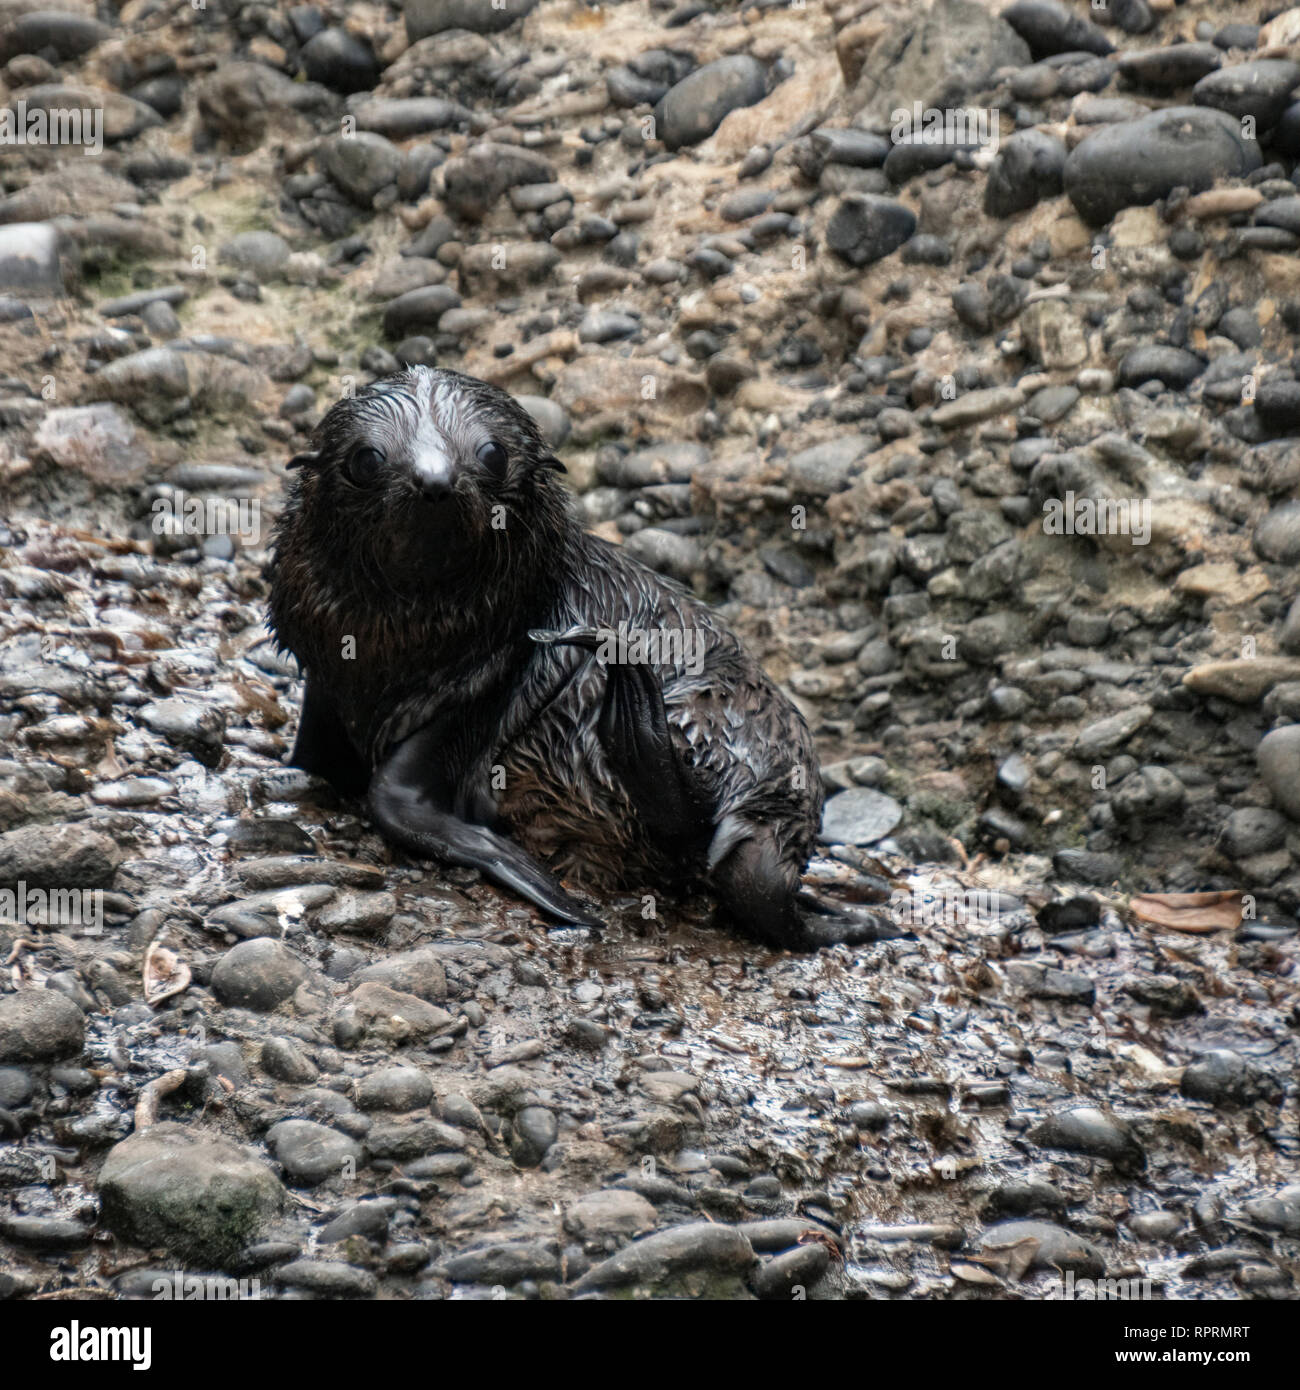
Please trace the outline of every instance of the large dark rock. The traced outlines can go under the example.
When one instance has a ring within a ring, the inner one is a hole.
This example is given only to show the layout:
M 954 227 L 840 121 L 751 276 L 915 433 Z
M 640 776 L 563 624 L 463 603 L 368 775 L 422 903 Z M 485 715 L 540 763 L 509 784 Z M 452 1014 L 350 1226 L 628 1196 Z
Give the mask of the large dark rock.
M 1229 1049 L 1216 1049 L 1204 1053 L 1184 1070 L 1179 1088 L 1183 1096 L 1219 1107 L 1247 1106 L 1257 1101 L 1276 1103 L 1281 1099 L 1283 1088 L 1278 1079 L 1251 1059 Z
M 0 834 L 0 887 L 11 886 L 21 881 L 30 889 L 102 888 L 110 885 L 123 853 L 117 843 L 108 836 L 87 826 L 73 823 L 56 825 L 30 825 Z
M 458 307 L 462 301 L 460 295 L 448 285 L 430 285 L 410 291 L 391 301 L 384 313 L 383 327 L 386 338 L 397 340 L 420 332 L 429 333 L 437 330 L 439 318 L 450 309 Z
M 364 208 L 370 207 L 375 194 L 385 187 L 396 183 L 403 164 L 403 154 L 391 141 L 376 133 L 362 131 L 349 136 L 338 135 L 325 142 L 318 155 L 320 166 L 333 182 L 351 201 Z
M 1132 349 L 1121 361 L 1119 372 L 1120 385 L 1136 387 L 1153 379 L 1171 388 L 1179 389 L 1188 385 L 1205 370 L 1206 363 L 1200 356 L 1185 349 L 1159 344 L 1148 344 Z
M 1022 68 L 1030 62 L 1030 48 L 1013 27 L 971 0 L 939 0 L 920 18 L 899 21 L 875 43 L 846 101 L 846 109 L 856 112 L 852 124 L 860 128 L 880 130 L 891 126 L 895 109 L 912 109 L 918 101 L 923 108 L 947 109 L 967 105 L 967 98 L 986 89 L 999 68 Z
M 224 1004 L 263 1012 L 270 1011 L 294 993 L 309 978 L 306 966 L 281 942 L 268 938 L 257 938 L 239 943 L 224 955 L 213 970 L 211 982 L 213 991 Z
M 23 54 L 45 54 L 50 51 L 60 60 L 77 59 L 111 36 L 113 30 L 90 16 L 52 9 L 34 11 L 14 17 L 0 28 L 0 63 L 7 63 L 11 58 Z
M 81 1011 L 71 999 L 56 990 L 41 988 L 27 988 L 0 998 L 0 1063 L 47 1061 L 81 1055 L 84 1043 L 84 1019 Z
M 422 38 L 451 30 L 463 30 L 480 34 L 501 32 L 526 16 L 536 7 L 536 0 L 448 0 L 402 0 L 408 38 L 413 43 Z
M 739 1276 L 747 1272 L 755 1263 L 754 1249 L 737 1228 L 719 1223 L 698 1222 L 674 1227 L 635 1241 L 589 1270 L 574 1286 L 577 1292 L 632 1286 L 652 1288 L 668 1285 L 688 1275 Z
M 1087 52 L 1104 56 L 1113 51 L 1113 46 L 1101 30 L 1082 14 L 1075 13 L 1056 0 L 1018 0 L 1000 15 L 1028 44 L 1033 58 L 1038 60 L 1062 53 Z
M 251 1151 L 223 1137 L 205 1134 L 180 1124 L 162 1123 L 130 1136 L 110 1150 L 99 1175 L 98 1186 L 104 1221 L 117 1235 L 146 1248 L 163 1247 L 173 1254 L 208 1267 L 221 1266 L 257 1237 L 267 1220 L 279 1211 L 285 1195 L 274 1173 Z
M 1271 791 L 1276 802 L 1292 820 L 1300 821 L 1300 725 L 1288 725 L 1272 731 L 1259 743 L 1256 754 L 1260 775 Z
M 713 133 L 732 110 L 756 104 L 763 99 L 767 90 L 767 70 L 758 60 L 747 55 L 732 55 L 708 64 L 687 76 L 668 91 L 656 109 L 657 133 L 670 150 L 699 143 Z
M 1003 144 L 989 171 L 985 189 L 984 209 L 991 216 L 1006 217 L 1033 207 L 1041 200 L 1057 196 L 1062 190 L 1066 151 L 1061 141 L 1044 131 L 1029 129 L 1013 135 Z
M 1122 80 L 1132 87 L 1159 93 L 1173 92 L 1193 85 L 1219 67 L 1222 61 L 1221 51 L 1210 43 L 1183 43 L 1124 55 L 1119 62 L 1119 72 Z
M 1258 131 L 1267 130 L 1278 124 L 1290 103 L 1292 94 L 1300 83 L 1300 64 L 1278 59 L 1262 59 L 1223 68 L 1204 77 L 1195 84 L 1193 102 L 1223 111 L 1236 118 L 1254 120 Z
M 94 149 L 101 134 L 104 143 L 111 144 L 130 139 L 147 129 L 162 124 L 159 115 L 152 107 L 125 95 L 113 91 L 61 83 L 50 83 L 25 88 L 22 93 L 29 128 L 35 112 L 44 112 L 48 121 L 65 120 L 65 132 L 57 137 L 62 145 Z M 78 113 L 91 112 L 89 121 Z M 97 128 L 102 115 L 102 131 Z M 48 139 L 54 139 L 52 126 Z
M 273 126 L 333 109 L 339 99 L 327 88 L 314 82 L 296 82 L 287 75 L 262 63 L 249 61 L 225 62 L 194 84 L 199 118 L 205 130 L 212 136 L 241 149 L 251 148 L 260 142 Z M 298 128 L 306 133 L 305 118 Z
M 1202 107 L 1177 106 L 1103 128 L 1080 143 L 1067 158 L 1064 171 L 1064 188 L 1082 219 L 1093 225 L 1104 224 L 1125 207 L 1149 205 L 1181 185 L 1200 192 L 1220 179 L 1245 176 L 1261 165 L 1258 144 L 1242 137 L 1239 123 L 1224 113 Z
M 466 153 L 450 160 L 443 166 L 443 198 L 448 210 L 464 220 L 480 221 L 505 192 L 518 185 L 554 182 L 554 169 L 547 159 L 513 145 L 503 145 L 485 141 L 475 145 Z
M 347 103 L 358 130 L 375 132 L 397 141 L 428 132 L 467 124 L 471 117 L 470 111 L 459 103 L 439 97 L 381 98 L 354 98 Z
M 342 29 L 329 28 L 316 35 L 304 46 L 301 56 L 304 71 L 310 81 L 319 83 L 334 91 L 346 94 L 372 90 L 378 78 L 381 67 L 368 43 Z
M 1291 567 L 1300 562 L 1300 501 L 1288 501 L 1280 504 L 1263 516 L 1256 526 L 1252 544 L 1257 554 L 1265 560 Z
M 827 245 L 842 261 L 859 268 L 873 263 L 888 255 L 908 240 L 916 230 L 916 217 L 906 206 L 891 199 L 869 194 L 850 194 L 844 198 L 829 220 L 826 233 Z

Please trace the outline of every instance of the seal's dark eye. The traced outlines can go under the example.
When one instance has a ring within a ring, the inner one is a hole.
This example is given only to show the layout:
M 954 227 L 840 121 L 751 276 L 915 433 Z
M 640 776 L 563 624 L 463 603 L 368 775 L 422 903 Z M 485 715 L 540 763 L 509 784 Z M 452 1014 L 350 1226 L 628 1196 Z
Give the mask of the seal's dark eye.
M 504 446 L 495 440 L 488 440 L 479 446 L 476 452 L 476 456 L 479 462 L 495 475 L 499 477 L 503 476 L 508 460 L 508 455 Z
M 347 459 L 343 471 L 347 480 L 357 487 L 369 487 L 377 481 L 385 461 L 383 452 L 365 444 L 353 450 Z

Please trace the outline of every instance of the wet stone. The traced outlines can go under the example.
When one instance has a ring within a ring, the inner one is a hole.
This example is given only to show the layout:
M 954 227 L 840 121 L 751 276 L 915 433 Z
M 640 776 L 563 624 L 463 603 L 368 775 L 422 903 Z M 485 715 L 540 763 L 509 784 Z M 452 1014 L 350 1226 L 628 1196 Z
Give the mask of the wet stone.
M 12 887 L 21 881 L 29 888 L 51 889 L 75 887 L 96 888 L 108 887 L 123 856 L 122 850 L 111 838 L 84 825 L 30 825 L 0 834 L 0 886 Z
M 1258 1101 L 1276 1103 L 1281 1099 L 1282 1087 L 1277 1078 L 1251 1060 L 1229 1049 L 1217 1049 L 1206 1053 L 1185 1068 L 1180 1083 L 1180 1091 L 1187 1098 L 1206 1102 L 1216 1106 L 1243 1106 Z
M 751 1245 L 736 1228 L 718 1224 L 700 1223 L 680 1226 L 642 1238 L 592 1268 L 574 1286 L 576 1292 L 633 1286 L 651 1288 L 677 1281 L 690 1281 L 691 1275 L 740 1276 L 749 1270 L 755 1259 Z
M 386 1067 L 365 1077 L 358 1086 L 357 1103 L 362 1110 L 383 1110 L 408 1111 L 423 1108 L 429 1104 L 433 1094 L 432 1082 L 425 1073 L 414 1067 Z
M 219 1136 L 202 1134 L 181 1124 L 161 1123 L 129 1137 L 110 1151 L 99 1174 L 98 1186 L 105 1224 L 119 1235 L 147 1249 L 160 1246 L 181 1257 L 220 1265 L 254 1240 L 283 1202 L 283 1191 L 273 1172 L 249 1150 Z
M 406 1119 L 399 1121 L 373 1123 L 366 1136 L 367 1148 L 375 1158 L 405 1160 L 432 1153 L 454 1152 L 464 1148 L 467 1141 L 463 1133 L 434 1119 Z
M 379 1288 L 376 1278 L 371 1272 L 346 1263 L 303 1258 L 275 1269 L 275 1281 L 289 1287 L 299 1289 L 319 1297 L 331 1297 L 353 1299 L 373 1297 Z
M 460 1252 L 444 1262 L 445 1272 L 452 1282 L 512 1286 L 525 1279 L 558 1279 L 561 1269 L 559 1248 L 554 1241 L 528 1239 L 487 1243 L 475 1249 Z
M 253 895 L 222 906 L 209 914 L 207 921 L 212 930 L 226 932 L 241 938 L 281 937 L 288 921 L 301 918 L 313 909 L 317 909 L 333 900 L 335 890 L 327 884 L 308 884 L 290 889 L 278 889 Z
M 841 259 L 857 269 L 879 261 L 904 244 L 916 231 L 916 216 L 906 206 L 893 200 L 869 194 L 851 194 L 843 200 L 832 215 L 826 231 L 827 246 Z
M 81 1009 L 66 996 L 54 989 L 29 987 L 0 998 L 0 1063 L 34 1062 L 80 1055 L 84 1044 L 85 1023 Z
M 1089 17 L 1078 13 L 1058 0 L 1017 0 L 1014 4 L 1001 12 L 1003 19 L 1014 28 L 1027 43 L 1033 58 L 1040 59 L 1057 54 L 1083 51 L 1104 56 L 1112 51 L 1112 44 L 1105 31 L 1093 23 Z
M 1238 119 L 1249 119 L 1263 132 L 1278 123 L 1291 100 L 1293 91 L 1300 83 L 1300 64 L 1276 58 L 1263 58 L 1249 62 L 1223 67 L 1207 75 L 1197 82 L 1193 90 L 1193 101 L 1225 112 Z
M 416 996 L 373 982 L 362 982 L 354 988 L 348 1000 L 348 1013 L 358 1021 L 361 1031 L 357 1041 L 363 1036 L 373 1042 L 387 1042 L 390 1046 L 426 1039 L 453 1028 L 456 1020 L 447 1011 Z
M 1128 1221 L 1129 1230 L 1140 1239 L 1162 1242 L 1172 1239 L 1186 1224 L 1184 1218 L 1171 1211 L 1140 1212 Z
M 394 916 L 397 905 L 395 897 L 387 892 L 366 893 L 350 891 L 337 894 L 330 903 L 316 915 L 316 925 L 327 934 L 346 932 L 368 935 L 382 931 Z
M 391 141 L 376 133 L 361 131 L 348 136 L 336 136 L 325 144 L 318 155 L 320 166 L 336 186 L 354 202 L 367 208 L 380 190 L 397 182 L 402 166 L 402 153 Z
M 1287 822 L 1278 812 L 1258 807 L 1243 807 L 1231 813 L 1224 825 L 1220 843 L 1225 853 L 1237 860 L 1279 848 L 1284 843 L 1287 832 Z
M 1122 985 L 1125 992 L 1147 1006 L 1155 1013 L 1166 1017 L 1177 1018 L 1203 1012 L 1204 1007 L 1197 992 L 1188 984 L 1172 976 L 1143 974 L 1127 977 Z
M 987 1228 L 983 1235 L 983 1249 L 986 1254 L 1025 1242 L 1033 1242 L 1030 1267 L 1069 1271 L 1081 1278 L 1100 1278 L 1106 1271 L 1106 1259 L 1098 1247 L 1080 1235 L 1048 1222 L 1028 1220 L 1001 1223 Z
M 557 1138 L 558 1124 L 554 1113 L 545 1107 L 537 1106 L 526 1106 L 515 1116 L 511 1142 L 511 1156 L 520 1167 L 532 1167 L 537 1165 Z
M 44 1250 L 69 1250 L 88 1244 L 94 1234 L 93 1229 L 78 1221 L 54 1217 L 9 1215 L 0 1217 L 0 1235 L 18 1244 Z
M 902 820 L 903 809 L 893 798 L 869 788 L 852 788 L 827 800 L 820 837 L 824 842 L 863 845 L 873 844 L 892 832 Z
M 379 76 L 379 67 L 369 44 L 341 29 L 329 28 L 315 35 L 303 47 L 301 57 L 308 79 L 345 94 L 371 90 Z
M 1012 962 L 1007 967 L 1008 979 L 1024 991 L 1029 997 L 1087 1006 L 1094 1002 L 1096 993 L 1095 986 L 1091 980 L 1077 973 L 1049 968 L 1026 963 Z
M 1039 1213 L 1058 1214 L 1066 1210 L 1065 1196 L 1052 1184 L 1040 1179 L 1008 1180 L 1000 1184 L 990 1192 L 986 1201 L 986 1214 L 1026 1216 Z
M 1293 725 L 1273 730 L 1260 743 L 1256 754 L 1260 773 L 1281 809 L 1294 821 L 1300 821 L 1300 725 Z
M 364 967 L 356 976 L 356 984 L 381 984 L 428 1001 L 432 1004 L 439 1004 L 446 999 L 446 971 L 436 948 L 417 948 L 412 951 L 402 951 Z
M 267 938 L 259 938 L 236 945 L 222 957 L 212 973 L 212 989 L 224 1003 L 265 1012 L 270 1011 L 290 997 L 310 977 L 306 967 L 283 943 Z
M 261 1056 L 261 1067 L 269 1076 L 293 1085 L 312 1085 L 319 1076 L 319 1070 L 299 1046 L 290 1040 L 281 1038 L 271 1038 L 263 1045 Z
M 381 1199 L 354 1203 L 329 1222 L 319 1232 L 318 1239 L 321 1244 L 331 1244 L 346 1240 L 355 1235 L 378 1241 L 386 1240 L 390 1218 L 394 1204 L 391 1200 Z
M 658 1216 L 652 1204 L 639 1194 L 627 1190 L 611 1189 L 584 1195 L 567 1207 L 564 1218 L 565 1229 L 576 1238 L 585 1241 L 601 1241 L 608 1237 L 634 1237 L 653 1229 L 658 1222 Z
M 1049 1117 L 1029 1132 L 1029 1140 L 1041 1147 L 1091 1155 L 1107 1159 L 1122 1171 L 1139 1171 L 1145 1167 L 1146 1159 L 1141 1144 L 1125 1123 L 1091 1106 L 1062 1111 Z
M 332 1128 L 309 1120 L 291 1119 L 274 1124 L 266 1135 L 267 1147 L 284 1168 L 287 1180 L 297 1185 L 314 1186 L 331 1180 L 354 1175 L 361 1163 L 361 1148 L 354 1140 Z
M 33 1091 L 33 1082 L 31 1074 L 26 1068 L 5 1066 L 0 1068 L 0 1107 L 12 1110 L 23 1105 L 31 1098 Z
M 656 113 L 660 137 L 669 149 L 673 150 L 698 143 L 714 132 L 727 114 L 740 107 L 752 106 L 766 94 L 767 71 L 757 59 L 747 55 L 732 55 L 707 64 L 681 80 L 666 93 Z
M 1222 54 L 1214 45 L 1206 43 L 1181 43 L 1122 56 L 1118 65 L 1120 76 L 1130 86 L 1154 92 L 1168 92 L 1191 86 L 1219 67 L 1222 61 Z
M 1080 216 L 1092 226 L 1107 222 L 1124 207 L 1147 205 L 1181 185 L 1198 193 L 1218 178 L 1247 175 L 1261 163 L 1256 145 L 1243 139 L 1239 125 L 1225 113 L 1202 107 L 1180 106 L 1156 111 L 1133 120 L 1105 127 L 1076 146 L 1065 162 L 1064 187 Z
M 1004 217 L 1029 209 L 1045 198 L 1055 197 L 1061 192 L 1066 155 L 1065 147 L 1060 141 L 1041 131 L 1029 130 L 1015 133 L 1003 144 L 988 176 L 985 195 L 985 209 L 991 216 Z
M 157 701 L 142 707 L 140 717 L 146 726 L 163 736 L 178 747 L 190 753 L 206 766 L 215 766 L 220 757 L 226 726 L 225 716 L 219 708 L 178 697 Z
M 756 1295 L 764 1300 L 789 1300 L 797 1289 L 805 1289 L 819 1282 L 830 1268 L 831 1256 L 825 1244 L 813 1242 L 785 1252 L 763 1261 L 754 1269 L 750 1281 Z
M 218 260 L 250 275 L 259 282 L 268 282 L 281 275 L 290 258 L 291 249 L 286 241 L 276 233 L 264 231 L 251 231 L 237 235 L 218 249 Z

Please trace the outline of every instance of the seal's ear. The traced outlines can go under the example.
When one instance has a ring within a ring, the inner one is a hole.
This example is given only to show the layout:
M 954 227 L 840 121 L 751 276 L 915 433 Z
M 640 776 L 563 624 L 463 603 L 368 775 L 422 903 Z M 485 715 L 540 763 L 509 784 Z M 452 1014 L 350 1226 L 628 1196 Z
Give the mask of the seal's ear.
M 293 469 L 312 465 L 319 461 L 320 457 L 319 451 L 308 451 L 297 455 L 290 459 L 286 465 L 286 469 Z
M 553 454 L 547 453 L 542 456 L 538 463 L 538 467 L 567 474 L 567 469 L 563 463 Z

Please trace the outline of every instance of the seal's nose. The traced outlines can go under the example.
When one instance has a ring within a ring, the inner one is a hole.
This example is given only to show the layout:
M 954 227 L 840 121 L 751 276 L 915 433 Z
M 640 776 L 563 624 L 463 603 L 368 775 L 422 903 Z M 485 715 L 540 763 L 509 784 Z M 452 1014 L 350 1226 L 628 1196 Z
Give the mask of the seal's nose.
M 414 481 L 422 499 L 427 503 L 436 504 L 445 501 L 451 493 L 454 470 L 451 458 L 440 448 L 426 447 L 418 452 L 413 460 L 412 472 Z

